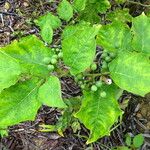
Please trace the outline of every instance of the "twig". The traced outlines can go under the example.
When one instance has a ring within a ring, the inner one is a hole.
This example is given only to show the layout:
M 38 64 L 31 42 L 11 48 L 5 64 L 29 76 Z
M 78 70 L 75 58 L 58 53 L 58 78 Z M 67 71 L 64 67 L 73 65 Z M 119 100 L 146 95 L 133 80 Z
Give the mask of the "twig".
M 132 1 L 127 0 L 128 3 L 130 3 L 143 6 L 144 7 L 150 7 L 150 5 L 143 4 L 138 2 Z

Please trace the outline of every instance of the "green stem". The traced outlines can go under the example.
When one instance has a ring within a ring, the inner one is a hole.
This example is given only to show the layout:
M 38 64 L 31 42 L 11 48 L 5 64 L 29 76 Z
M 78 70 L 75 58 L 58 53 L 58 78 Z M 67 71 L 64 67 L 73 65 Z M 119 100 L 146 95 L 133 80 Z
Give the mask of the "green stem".
M 95 77 L 99 76 L 108 75 L 111 73 L 109 72 L 103 72 L 105 73 L 101 73 L 91 74 L 85 74 L 85 76 L 90 76 Z

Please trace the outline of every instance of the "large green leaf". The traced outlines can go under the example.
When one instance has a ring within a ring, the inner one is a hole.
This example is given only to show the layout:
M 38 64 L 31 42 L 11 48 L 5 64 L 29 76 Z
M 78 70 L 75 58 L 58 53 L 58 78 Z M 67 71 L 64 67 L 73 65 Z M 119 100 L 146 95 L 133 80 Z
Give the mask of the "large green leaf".
M 60 18 L 64 20 L 69 21 L 73 16 L 73 9 L 71 4 L 66 0 L 62 0 L 58 6 L 57 11 Z
M 133 22 L 132 29 L 131 28 L 133 35 L 132 46 L 134 50 L 144 53 L 150 54 L 150 44 L 149 46 L 150 40 L 150 18 L 148 18 L 143 12 L 143 14 L 137 17 L 133 18 Z
M 74 5 L 75 10 L 80 11 L 84 10 L 86 5 L 87 0 L 74 0 L 73 7 Z
M 83 23 L 75 26 L 69 26 L 64 30 L 63 35 L 62 47 L 63 53 L 64 63 L 70 67 L 70 70 L 73 75 L 82 72 L 90 66 L 94 58 L 96 50 L 96 46 L 95 37 L 99 28 L 95 27 L 91 27 L 89 24 Z
M 122 115 L 122 111 L 120 110 L 119 105 L 116 99 L 115 100 L 115 96 L 117 88 L 115 85 L 103 85 L 101 89 L 98 89 L 98 91 L 94 92 L 89 91 L 85 92 L 83 96 L 83 100 L 81 108 L 77 114 L 76 113 L 76 117 L 90 130 L 90 136 L 87 142 L 87 144 L 91 143 L 104 136 L 110 134 L 110 129 L 115 122 L 117 121 L 118 117 Z M 104 98 L 103 99 L 100 95 L 100 92 L 103 91 L 103 90 L 107 92 L 107 96 Z
M 54 76 L 50 76 L 47 80 L 39 89 L 39 99 L 43 104 L 53 107 L 57 107 L 62 108 L 66 107 L 66 106 L 62 99 L 61 91 L 61 87 L 60 82 L 58 78 Z
M 4 89 L 0 95 L 0 128 L 6 128 L 7 126 L 14 125 L 23 121 L 30 120 L 34 120 L 36 113 L 40 106 L 40 102 L 37 99 L 38 88 L 40 83 L 40 81 L 36 79 L 34 79 L 34 80 L 22 82 L 23 83 L 18 83 L 15 85 L 5 90 Z
M 15 59 L 8 55 L 3 51 L 0 48 L 0 92 L 4 89 L 9 87 L 17 82 L 20 74 L 21 74 L 21 69 L 19 64 Z
M 124 49 L 130 50 L 131 36 L 130 30 L 127 25 L 119 21 L 116 21 L 111 24 L 105 25 L 100 28 L 99 33 L 97 37 L 97 44 L 103 47 L 103 48 L 108 50 L 109 51 L 118 51 Z
M 52 28 L 53 29 L 55 29 L 61 26 L 61 22 L 59 18 L 56 16 L 55 16 L 49 12 L 49 13 L 46 14 L 42 16 L 35 20 L 35 23 L 42 29 L 44 25 L 45 27 L 45 22 L 48 22 L 49 24 Z
M 119 53 L 118 57 L 109 64 L 109 68 L 110 70 L 111 76 L 115 83 L 121 88 L 130 92 L 143 96 L 149 92 L 150 92 L 150 62 L 149 57 L 143 54 L 134 52 L 124 52 L 120 54 Z
M 47 70 L 47 66 L 44 64 L 43 59 L 46 57 L 51 57 L 52 55 L 51 49 L 48 48 L 44 46 L 44 43 L 37 38 L 37 37 L 33 35 L 20 39 L 19 41 L 15 41 L 11 43 L 11 44 L 7 46 L 2 48 L 3 51 L 12 57 L 19 61 L 22 68 L 22 72 L 25 73 L 29 73 L 33 75 L 44 76 L 42 75 L 47 75 L 49 71 Z

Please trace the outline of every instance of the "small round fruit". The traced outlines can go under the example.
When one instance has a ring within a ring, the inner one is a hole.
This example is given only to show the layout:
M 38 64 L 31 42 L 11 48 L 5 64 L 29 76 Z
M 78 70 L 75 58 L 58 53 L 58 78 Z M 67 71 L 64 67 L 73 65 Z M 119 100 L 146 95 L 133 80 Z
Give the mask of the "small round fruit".
M 106 98 L 106 94 L 107 95 L 105 91 L 102 91 L 100 94 L 100 96 L 104 98 L 105 96 Z
M 81 81 L 79 81 L 78 84 L 81 85 L 84 83 Z
M 112 60 L 111 57 L 107 56 L 105 59 L 106 62 L 110 62 Z
M 53 71 L 55 67 L 52 65 L 48 65 L 47 67 L 49 71 Z
M 101 82 L 103 81 L 97 81 L 96 84 L 97 87 L 101 87 L 103 83 Z
M 83 84 L 79 87 L 81 87 L 81 89 L 85 89 L 85 85 Z
M 111 58 L 115 58 L 116 57 L 116 53 L 111 52 L 109 55 Z
M 103 62 L 102 65 L 102 69 L 107 69 L 108 67 L 107 63 L 105 62 Z
M 52 58 L 57 59 L 59 57 L 57 55 L 53 55 Z
M 54 58 L 51 59 L 51 64 L 56 64 L 57 62 L 58 61 Z
M 55 50 L 55 48 L 50 49 L 54 52 Z
M 51 62 L 51 58 L 49 57 L 45 57 L 43 60 L 43 61 L 45 64 L 49 64 Z
M 81 80 L 83 77 L 83 75 L 81 74 L 79 74 L 76 76 L 78 80 Z
M 59 52 L 61 50 L 58 48 L 56 48 L 56 52 Z
M 105 58 L 109 55 L 107 53 L 103 53 L 101 56 L 101 58 Z
M 96 87 L 98 86 L 93 85 L 91 87 L 91 91 L 95 92 L 95 90 L 96 92 L 98 88 Z
M 92 69 L 90 70 L 94 70 L 93 71 L 97 69 L 97 65 L 94 63 L 93 63 L 90 68 Z
M 63 58 L 63 53 L 61 52 L 59 53 L 58 54 L 58 58 Z

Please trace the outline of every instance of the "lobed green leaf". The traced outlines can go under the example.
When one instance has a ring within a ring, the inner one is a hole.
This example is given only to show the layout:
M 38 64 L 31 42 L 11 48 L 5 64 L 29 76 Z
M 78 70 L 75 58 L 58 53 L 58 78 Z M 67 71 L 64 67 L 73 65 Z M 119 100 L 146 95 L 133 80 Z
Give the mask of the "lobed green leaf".
M 95 55 L 96 49 L 96 44 L 95 37 L 99 28 L 100 27 L 92 27 L 88 24 L 86 23 L 82 23 L 84 24 L 79 24 L 75 26 L 70 26 L 66 27 L 63 33 L 62 38 L 63 36 L 62 45 L 63 55 L 64 63 L 68 66 L 70 67 L 71 74 L 75 75 L 76 74 L 80 73 L 87 69 L 91 64 L 93 61 Z
M 115 98 L 115 94 L 118 89 L 115 85 L 103 85 L 102 88 L 99 89 L 95 92 L 86 91 L 83 96 L 81 108 L 80 109 L 75 116 L 87 127 L 90 131 L 90 136 L 87 142 L 87 144 L 94 142 L 100 138 L 106 135 L 109 135 L 110 133 L 110 129 L 115 122 L 117 121 L 118 117 L 122 115 L 122 111 L 120 110 L 119 105 L 116 99 Z M 107 96 L 103 98 L 103 97 L 99 96 L 102 91 L 107 91 Z

